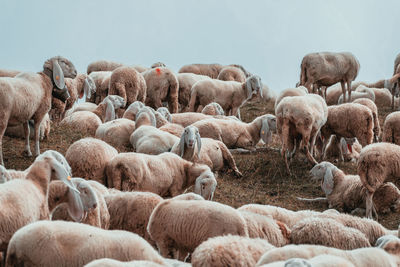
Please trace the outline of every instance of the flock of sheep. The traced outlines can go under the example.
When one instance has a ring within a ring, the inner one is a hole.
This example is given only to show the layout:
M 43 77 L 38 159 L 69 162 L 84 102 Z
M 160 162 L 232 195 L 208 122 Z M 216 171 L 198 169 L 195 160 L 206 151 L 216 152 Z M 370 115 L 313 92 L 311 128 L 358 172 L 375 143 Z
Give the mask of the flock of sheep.
M 297 87 L 284 90 L 274 98 L 258 76 L 252 74 L 240 65 L 194 64 L 183 66 L 177 74 L 160 62 L 149 67 L 131 66 L 109 61 L 97 61 L 88 65 L 87 74 L 78 74 L 73 64 L 65 58 L 58 56 L 45 61 L 42 72 L 34 73 L 0 70 L 0 248 L 5 266 L 400 266 L 400 242 L 398 231 L 386 229 L 371 216 L 400 210 L 400 190 L 387 179 L 400 176 L 400 112 L 393 112 L 386 117 L 382 132 L 378 117 L 378 108 L 399 106 L 400 68 L 400 54 L 396 59 L 393 77 L 370 84 L 363 82 L 352 83 L 359 72 L 359 61 L 350 53 L 325 53 L 306 54 L 301 64 L 301 77 Z M 231 153 L 237 151 L 251 153 L 261 146 L 270 146 L 274 133 L 280 138 L 282 158 L 290 175 L 290 164 L 297 151 L 303 151 L 311 164 L 310 173 L 313 180 L 320 181 L 325 198 L 307 199 L 299 197 L 299 201 L 328 203 L 330 209 L 323 212 L 308 210 L 294 211 L 271 205 L 248 204 L 237 209 L 211 200 L 217 189 L 217 172 L 229 172 L 238 177 L 242 176 Z M 36 160 L 25 170 L 5 169 L 2 150 L 3 134 L 25 138 L 25 156 L 31 156 L 30 139 L 34 139 Z M 65 155 L 51 149 L 40 154 L 39 141 L 50 135 L 50 121 L 58 127 L 66 127 L 90 136 L 71 143 Z M 240 107 L 250 100 L 275 101 L 275 114 L 264 114 L 247 123 L 241 121 Z M 333 164 L 339 160 L 357 164 L 358 175 L 348 175 Z M 185 193 L 192 185 L 194 193 Z M 360 213 L 368 218 L 353 216 Z M 77 103 L 83 97 L 87 101 Z

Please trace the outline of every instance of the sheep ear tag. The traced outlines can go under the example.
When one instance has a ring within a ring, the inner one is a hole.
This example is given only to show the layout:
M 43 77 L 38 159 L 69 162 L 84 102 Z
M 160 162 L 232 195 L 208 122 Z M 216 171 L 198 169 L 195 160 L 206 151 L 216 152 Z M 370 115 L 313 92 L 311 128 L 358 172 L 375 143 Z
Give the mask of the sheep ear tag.
M 62 70 L 57 60 L 54 60 L 53 63 L 53 81 L 55 85 L 56 85 L 58 89 L 63 89 L 65 88 L 65 84 L 64 75 Z

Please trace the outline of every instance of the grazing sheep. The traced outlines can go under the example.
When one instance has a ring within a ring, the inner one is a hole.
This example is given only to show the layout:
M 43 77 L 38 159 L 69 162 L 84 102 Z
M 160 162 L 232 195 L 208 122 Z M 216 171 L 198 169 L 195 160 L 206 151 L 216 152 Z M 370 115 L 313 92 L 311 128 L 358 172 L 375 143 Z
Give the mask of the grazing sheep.
M 142 238 L 135 234 L 124 231 L 114 230 L 106 230 L 88 225 L 73 222 L 57 221 L 41 221 L 27 225 L 16 232 L 10 241 L 6 262 L 6 266 L 39 266 L 43 267 L 52 266 L 82 266 L 96 259 L 105 258 L 109 258 L 123 261 L 138 260 L 146 260 L 165 265 L 164 259 Z M 45 251 L 46 257 L 42 257 Z M 44 242 L 37 242 L 41 240 Z
M 140 101 L 144 103 L 146 99 L 146 82 L 142 75 L 137 71 L 133 68 L 128 66 L 123 66 L 116 69 L 112 72 L 109 84 L 109 95 L 118 95 L 122 97 L 127 106 L 136 101 Z M 123 116 L 123 113 L 119 115 Z
M 196 122 L 203 120 L 215 118 L 212 116 L 201 113 L 193 112 L 186 112 L 184 113 L 179 113 L 171 114 L 172 119 L 172 123 L 174 123 L 182 125 L 184 127 L 186 127 Z
M 148 70 L 148 71 L 142 73 L 147 85 L 147 90 L 146 105 L 152 107 L 156 109 L 163 106 L 162 105 L 163 100 L 168 102 L 168 107 L 171 113 L 178 113 L 178 103 L 179 85 L 178 80 L 176 76 L 173 71 L 165 67 L 161 68 L 157 68 Z
M 227 115 L 237 116 L 240 120 L 239 108 L 246 102 L 258 96 L 262 98 L 261 79 L 258 75 L 254 75 L 248 78 L 247 78 L 245 82 L 226 81 L 214 80 L 202 80 L 193 85 L 191 92 L 191 96 L 189 106 L 189 110 L 192 112 L 200 112 L 204 106 L 212 102 L 216 102 L 221 105 Z
M 89 96 L 86 97 L 86 101 L 98 104 L 108 95 L 109 89 L 109 82 L 111 77 L 112 71 L 98 71 L 90 73 L 88 76 L 92 79 L 94 83 L 96 88 L 96 92 L 89 97 Z
M 282 145 L 281 151 L 281 155 L 284 159 L 287 171 L 290 173 L 288 159 L 293 157 L 297 147 L 305 149 L 305 153 L 310 163 L 315 164 L 317 163 L 313 156 L 313 150 L 318 133 L 327 120 L 328 114 L 328 108 L 323 98 L 318 95 L 312 94 L 301 96 L 288 96 L 283 98 L 276 108 L 275 112 L 277 121 L 276 124 L 277 128 L 277 132 L 280 137 Z
M 283 223 L 275 220 L 268 216 L 264 216 L 256 213 L 245 211 L 239 210 L 239 211 L 245 220 L 247 225 L 249 236 L 251 238 L 259 238 L 264 239 L 274 246 L 280 247 L 286 245 L 290 242 L 290 238 L 291 230 Z
M 217 103 L 215 102 L 213 102 L 208 104 L 202 109 L 201 113 L 212 116 L 220 115 L 223 116 L 225 115 L 225 113 L 221 106 Z M 172 118 L 171 119 L 172 121 Z
M 194 164 L 181 158 L 173 153 L 165 153 L 158 155 L 149 155 L 138 153 L 120 153 L 111 160 L 107 166 L 106 170 L 108 186 L 125 191 L 146 191 L 155 193 L 163 197 L 171 196 L 172 197 L 176 196 L 192 185 L 194 185 L 194 192 L 202 196 L 206 199 L 212 199 L 217 183 L 213 174 L 208 166 L 200 164 Z
M 179 142 L 179 138 L 176 136 L 151 126 L 144 125 L 134 131 L 130 137 L 130 142 L 135 152 L 148 154 L 153 155 L 157 155 L 171 150 L 175 143 Z
M 192 73 L 178 73 L 176 76 L 178 80 L 179 86 L 179 98 L 178 96 L 180 107 L 180 111 L 182 112 L 186 112 L 188 111 L 191 92 L 191 89 L 193 85 L 197 82 L 201 80 L 211 80 L 210 76 L 199 75 Z
M 346 103 L 346 89 L 345 84 L 347 84 L 348 97 L 351 99 L 351 82 L 357 77 L 360 66 L 358 61 L 352 53 L 347 52 L 339 53 L 324 52 L 320 53 L 311 53 L 304 56 L 301 65 L 300 85 L 305 86 L 310 91 L 312 85 L 316 84 L 317 87 L 324 86 L 330 86 L 340 81 L 344 100 Z
M 111 61 L 103 60 L 98 60 L 100 61 L 96 61 L 89 64 L 87 68 L 87 74 L 91 74 L 91 72 L 106 71 L 112 71 L 117 68 L 123 66 L 123 64 L 121 63 Z
M 20 73 L 22 72 L 19 71 L 4 69 L 0 69 L 0 77 L 14 77 Z
M 38 73 L 23 72 L 13 78 L 7 77 L 0 78 L 0 164 L 4 165 L 2 149 L 2 139 L 7 126 L 13 126 L 23 124 L 25 139 L 25 148 L 24 153 L 28 156 L 32 156 L 29 139 L 29 119 L 34 120 L 35 152 L 35 156 L 40 155 L 39 138 L 39 134 L 40 124 L 46 114 L 50 110 L 52 97 L 65 101 L 69 96 L 68 90 L 65 86 L 64 78 L 74 78 L 77 73 L 73 64 L 68 60 L 59 56 L 46 60 L 43 66 L 43 71 Z
M 369 100 L 375 101 L 375 94 L 373 90 L 363 85 L 360 85 L 353 93 L 351 97 L 348 98 L 348 102 L 352 102 L 357 99 L 364 98 L 371 99 Z M 343 95 L 341 95 L 338 100 L 338 104 L 342 104 L 343 102 Z
M 125 111 L 123 115 L 123 118 L 129 119 L 133 121 L 137 120 L 136 119 L 136 116 L 139 111 L 144 107 L 145 107 L 144 103 L 143 103 L 139 101 L 135 101 L 134 103 L 130 104 L 128 108 Z
M 373 142 L 374 133 L 373 130 L 374 126 L 373 115 L 370 109 L 364 105 L 353 103 L 346 103 L 341 105 L 329 106 L 328 109 L 328 117 L 326 123 L 321 129 L 321 135 L 325 144 L 324 147 L 332 134 L 336 134 L 338 138 L 343 137 L 349 138 L 356 137 L 363 147 Z
M 395 74 L 393 76 L 390 80 L 390 83 L 393 84 L 392 89 L 391 87 L 392 101 L 391 100 L 392 107 L 392 111 L 394 108 L 394 103 L 395 101 L 394 96 L 399 97 L 400 91 L 400 68 L 398 65 L 395 70 Z
M 60 220 L 80 222 L 105 229 L 108 229 L 110 224 L 110 215 L 103 195 L 96 187 L 92 187 L 92 183 L 98 183 L 95 181 L 87 181 L 81 178 L 72 178 L 71 181 L 76 187 L 79 193 L 77 193 L 66 186 L 59 181 L 54 181 L 49 184 L 49 195 L 48 200 L 49 210 L 52 211 L 51 216 L 52 220 Z
M 105 172 L 106 164 L 113 158 L 118 154 L 117 150 L 103 141 L 98 139 L 90 138 L 85 138 L 77 141 L 72 144 L 68 149 L 65 156 L 71 167 L 73 176 L 77 177 L 81 177 L 88 180 L 93 180 L 97 181 L 102 184 L 106 185 Z
M 150 237 L 146 229 L 150 216 L 157 204 L 164 200 L 156 194 L 148 192 L 121 192 L 105 196 L 105 199 L 110 216 L 110 230 L 125 230 L 139 235 L 142 237 L 152 245 L 155 246 L 154 242 Z
M 128 119 L 120 118 L 122 119 L 118 119 L 104 123 L 99 126 L 96 131 L 95 137 L 102 140 L 106 142 L 114 147 L 120 148 L 125 147 L 130 147 L 130 142 L 129 140 L 131 135 L 135 129 L 135 122 Z
M 372 100 L 365 98 L 360 98 L 362 99 L 357 99 L 353 101 L 353 103 L 357 103 L 368 107 L 371 111 L 373 115 L 374 129 L 373 127 L 374 135 L 374 141 L 377 142 L 379 141 L 379 138 L 381 131 L 379 122 L 378 109 L 376 105 Z
M 377 215 L 376 210 L 373 204 L 373 197 L 375 192 L 385 181 L 389 177 L 400 177 L 400 170 L 399 166 L 400 156 L 400 146 L 389 143 L 376 143 L 364 147 L 361 151 L 357 167 L 357 172 L 359 175 L 362 183 L 367 190 L 366 193 L 366 215 L 368 218 L 372 218 L 372 211 Z
M 352 250 L 342 250 L 334 248 L 317 245 L 290 245 L 280 248 L 274 248 L 268 251 L 261 257 L 256 266 L 269 266 L 265 264 L 281 261 L 285 261 L 294 258 L 310 259 L 320 255 L 326 255 L 326 254 L 339 257 L 347 260 L 357 267 L 375 267 L 373 266 L 392 267 L 397 266 L 397 257 L 384 251 L 383 249 L 377 248 L 360 248 Z M 291 265 L 280 265 L 283 266 L 291 266 Z M 340 266 L 339 264 L 334 266 Z M 292 265 L 295 266 L 299 265 Z
M 298 86 L 300 87 L 293 88 L 289 88 L 282 91 L 280 93 L 276 99 L 275 102 L 274 108 L 276 111 L 276 108 L 283 98 L 289 96 L 303 96 L 307 94 L 308 94 L 307 88 L 303 86 Z
M 191 65 L 186 65 L 180 68 L 178 72 L 181 73 L 193 73 L 199 75 L 203 75 L 208 76 L 213 79 L 217 79 L 218 76 L 220 72 L 220 71 L 225 67 L 219 64 L 189 64 Z
M 272 139 L 272 132 L 276 132 L 276 119 L 274 115 L 270 114 L 266 114 L 255 118 L 251 123 L 246 123 L 239 121 L 228 119 L 212 119 L 202 120 L 194 123 L 191 125 L 198 128 L 200 135 L 204 138 L 210 138 L 221 141 L 229 148 L 237 148 L 254 149 L 254 146 L 262 139 L 268 145 Z
M 165 66 L 167 65 L 161 62 L 155 62 L 157 63 L 153 63 L 151 66 L 151 68 L 163 67 L 167 67 Z
M 89 134 L 94 136 L 98 127 L 104 122 L 111 121 L 115 119 L 115 110 L 116 110 L 126 105 L 122 97 L 114 95 L 109 95 L 102 101 L 94 111 L 77 111 L 66 117 L 61 121 L 60 125 L 66 125 L 80 132 Z
M 200 244 L 208 239 L 208 238 L 230 234 L 248 237 L 246 222 L 238 211 L 229 206 L 215 202 L 209 201 L 177 200 L 171 199 L 160 202 L 151 214 L 147 229 L 151 237 L 156 243 L 160 253 L 164 257 L 172 257 L 184 260 L 188 253 L 192 253 Z
M 47 204 L 48 190 L 48 185 L 51 180 L 58 179 L 62 181 L 74 190 L 78 191 L 68 178 L 70 175 L 70 168 L 64 157 L 56 151 L 48 150 L 38 157 L 28 170 L 24 179 L 15 179 L 7 182 L 0 185 L 0 201 L 1 205 L 0 214 L 0 251 L 5 252 L 9 243 L 11 236 L 20 228 L 30 223 L 40 220 L 49 219 L 49 209 Z
M 218 171 L 224 169 L 227 165 L 231 168 L 238 177 L 241 177 L 242 175 L 238 169 L 235 162 L 233 157 L 229 150 L 223 142 L 216 140 L 208 138 L 201 138 L 197 127 L 193 126 L 187 126 L 184 130 L 181 137 L 180 141 L 175 143 L 171 149 L 171 152 L 176 154 L 180 156 L 184 159 L 190 161 L 206 165 L 210 167 L 213 172 Z
M 395 112 L 391 113 L 385 118 L 385 120 L 383 128 L 382 141 L 385 142 L 393 143 L 399 145 L 400 145 L 400 111 Z
M 257 238 L 251 238 L 233 235 L 226 235 L 222 236 L 213 237 L 202 243 L 195 249 L 192 255 L 192 260 L 191 262 L 193 267 L 211 267 L 215 266 L 224 267 L 243 266 L 253 267 L 264 253 L 275 247 L 265 240 Z
M 47 112 L 40 124 L 39 129 L 39 136 L 41 141 L 48 137 L 50 133 L 51 128 L 51 124 L 49 115 Z M 25 137 L 23 127 L 23 125 L 17 125 L 19 126 L 7 127 L 7 128 L 4 135 L 13 137 L 24 138 Z M 29 123 L 30 133 L 30 138 L 33 139 L 34 137 L 34 122 L 35 121 L 31 120 L 27 123 Z
M 228 67 L 224 67 L 219 73 L 217 78 L 218 80 L 229 81 L 236 81 L 241 83 L 245 82 L 246 78 L 246 76 L 244 72 L 239 68 L 232 66 L 226 66 Z
M 292 244 L 308 244 L 323 245 L 347 250 L 371 246 L 368 240 L 363 233 L 353 228 L 347 227 L 330 218 L 314 218 L 312 217 L 303 219 L 292 227 L 290 236 Z

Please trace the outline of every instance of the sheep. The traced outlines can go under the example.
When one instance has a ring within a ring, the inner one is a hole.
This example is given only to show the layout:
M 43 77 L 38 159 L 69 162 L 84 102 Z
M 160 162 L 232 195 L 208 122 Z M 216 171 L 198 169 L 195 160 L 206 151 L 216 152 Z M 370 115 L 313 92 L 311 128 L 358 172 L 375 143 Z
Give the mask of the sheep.
M 320 255 L 315 257 L 308 260 L 300 258 L 292 258 L 285 261 L 279 261 L 259 266 L 266 267 L 339 267 L 337 266 L 344 267 L 356 267 L 350 261 L 342 258 L 342 257 L 325 254 Z
M 391 113 L 385 118 L 385 120 L 383 128 L 382 141 L 385 142 L 393 143 L 399 145 L 400 145 L 400 111 L 395 112 Z
M 135 122 L 128 119 L 121 118 L 101 124 L 96 130 L 95 137 L 104 141 L 115 147 L 121 148 L 122 147 L 127 147 L 131 145 L 129 140 L 131 135 L 135 129 Z
M 306 218 L 297 223 L 291 230 L 290 238 L 292 244 L 308 244 L 325 245 L 325 246 L 348 250 L 364 247 L 370 247 L 371 245 L 365 235 L 361 232 L 353 228 L 347 227 L 330 218 L 312 218 Z
M 394 106 L 399 106 L 399 98 L 396 96 L 395 98 L 392 94 L 388 89 L 384 88 L 381 89 L 377 88 L 370 88 L 374 91 L 375 97 L 375 102 L 378 107 L 383 108 L 391 106 L 392 100 L 392 96 L 393 98 Z
M 298 86 L 300 87 L 293 88 L 289 88 L 282 91 L 280 93 L 276 99 L 275 102 L 274 108 L 276 111 L 276 108 L 283 98 L 289 96 L 303 96 L 307 94 L 308 94 L 307 88 L 303 86 Z
M 26 140 L 24 153 L 28 156 L 32 156 L 29 141 L 29 120 L 33 119 L 34 123 L 35 149 L 35 156 L 40 155 L 39 138 L 39 132 L 40 124 L 46 114 L 50 110 L 52 96 L 65 102 L 69 95 L 68 90 L 65 86 L 64 78 L 74 78 L 77 73 L 73 64 L 68 60 L 62 57 L 58 56 L 49 59 L 45 61 L 42 72 L 36 73 L 23 72 L 13 78 L 7 77 L 0 78 L 0 164 L 4 165 L 2 149 L 2 139 L 7 126 L 14 126 L 22 123 Z
M 389 143 L 376 143 L 364 147 L 361 151 L 359 160 L 357 166 L 357 172 L 360 177 L 362 183 L 366 189 L 366 215 L 368 218 L 372 218 L 372 211 L 377 215 L 376 210 L 373 204 L 373 197 L 375 192 L 384 182 L 388 176 L 395 177 L 400 177 L 400 169 L 398 163 L 400 160 L 400 146 Z
M 246 81 L 242 83 L 233 81 L 207 80 L 198 81 L 198 82 L 194 84 L 191 90 L 191 96 L 189 104 L 189 111 L 194 112 L 200 112 L 204 106 L 212 102 L 216 102 L 221 105 L 227 115 L 237 116 L 240 120 L 240 114 L 238 111 L 241 106 L 247 101 L 259 96 L 262 98 L 261 79 L 258 75 L 254 75 L 246 79 Z
M 39 129 L 39 135 L 40 141 L 41 141 L 48 137 L 50 133 L 51 127 L 49 114 L 47 112 L 40 124 Z M 19 126 L 7 127 L 7 128 L 5 132 L 5 135 L 13 137 L 24 138 L 24 134 L 23 125 L 17 125 Z M 31 139 L 35 138 L 34 137 L 34 122 L 33 120 L 29 120 L 30 136 Z
M 343 250 L 317 245 L 289 245 L 281 248 L 274 248 L 266 252 L 259 260 L 256 266 L 263 266 L 266 264 L 279 261 L 283 261 L 294 258 L 310 259 L 320 255 L 326 255 L 326 254 L 339 257 L 347 260 L 357 267 L 375 267 L 373 266 L 392 267 L 397 266 L 397 257 L 384 251 L 383 249 L 377 248 L 360 248 L 352 250 Z
M 15 170 L 11 169 L 7 169 L 2 165 L 0 165 L 0 184 L 14 179 L 18 179 L 25 178 L 26 175 L 29 169 L 29 168 L 23 171 Z
M 157 126 L 156 113 L 152 108 L 145 106 L 139 110 L 135 116 L 135 128 L 136 130 L 145 125 L 150 126 L 156 127 Z
M 327 120 L 328 116 L 328 108 L 323 98 L 318 95 L 312 94 L 301 96 L 288 96 L 283 98 L 277 106 L 275 111 L 276 119 L 277 132 L 280 137 L 282 145 L 281 151 L 281 155 L 284 159 L 287 170 L 289 174 L 291 173 L 289 167 L 288 158 L 293 156 L 296 150 L 296 147 L 300 147 L 300 140 L 301 142 L 308 160 L 312 165 L 317 163 L 313 156 L 313 151 L 317 135 Z
M 162 101 L 168 101 L 168 107 L 171 113 L 178 113 L 178 103 L 179 85 L 178 80 L 175 74 L 169 69 L 164 67 L 158 68 L 148 70 L 148 71 L 142 73 L 146 83 L 147 89 L 147 95 L 145 104 L 152 107 L 156 109 L 162 106 Z
M 276 119 L 274 115 L 270 114 L 266 114 L 255 118 L 251 123 L 246 123 L 234 120 L 218 119 L 209 119 L 196 122 L 191 125 L 198 128 L 200 135 L 204 138 L 210 138 L 221 141 L 229 148 L 237 148 L 254 149 L 254 146 L 262 139 L 268 145 L 272 139 L 272 132 L 276 132 Z
M 169 111 L 166 107 L 161 107 L 156 110 L 158 112 L 170 123 L 172 122 L 172 117 Z
M 115 110 L 116 110 L 126 105 L 122 97 L 114 95 L 109 95 L 102 101 L 94 111 L 77 111 L 66 117 L 61 121 L 60 125 L 66 125 L 70 127 L 83 133 L 86 133 L 94 136 L 98 127 L 104 122 L 107 122 L 115 119 Z
M 224 116 L 225 114 L 224 110 L 222 108 L 218 103 L 214 102 L 208 104 L 202 109 L 201 113 L 208 115 L 214 116 L 219 115 Z M 172 121 L 172 118 L 171 119 Z
M 146 82 L 142 75 L 137 71 L 133 68 L 128 66 L 123 66 L 116 69 L 112 72 L 109 84 L 109 95 L 118 95 L 122 97 L 127 106 L 136 101 L 145 102 L 147 95 L 146 91 L 148 87 L 146 86 Z M 123 113 L 119 115 L 123 116 Z
M 148 192 L 120 192 L 118 193 L 106 195 L 105 199 L 110 216 L 110 230 L 125 230 L 139 235 L 152 245 L 155 246 L 154 242 L 150 237 L 146 229 L 150 216 L 157 204 L 164 200 L 156 194 Z
M 129 119 L 133 121 L 135 121 L 137 113 L 138 113 L 141 108 L 145 107 L 144 103 L 143 103 L 139 101 L 135 101 L 134 103 L 130 104 L 128 108 L 125 111 L 123 115 L 123 118 Z
M 147 260 L 164 265 L 166 264 L 163 258 L 142 238 L 135 234 L 124 231 L 114 230 L 106 230 L 88 225 L 74 222 L 56 221 L 39 221 L 28 225 L 22 228 L 15 233 L 10 242 L 6 260 L 6 266 L 72 266 L 82 266 L 96 259 L 103 258 L 110 258 L 123 261 L 138 260 Z M 47 257 L 42 257 L 45 251 Z
M 160 202 L 152 212 L 147 228 L 151 238 L 155 241 L 161 255 L 166 258 L 172 256 L 180 260 L 184 260 L 187 254 L 192 252 L 203 242 L 212 237 L 230 234 L 248 237 L 246 222 L 238 211 L 229 206 L 215 202 L 209 201 L 177 200 L 171 199 Z
M 171 149 L 171 152 L 176 154 L 182 157 L 183 159 L 194 162 L 204 164 L 210 167 L 213 172 L 218 171 L 224 169 L 225 164 L 231 168 L 234 172 L 236 176 L 241 177 L 242 175 L 238 169 L 232 155 L 224 143 L 220 141 L 208 138 L 201 138 L 197 127 L 193 126 L 187 126 L 184 130 L 181 137 L 180 141 L 175 143 Z
M 156 127 L 165 132 L 169 133 L 178 137 L 180 137 L 183 132 L 184 128 L 181 125 L 169 122 L 173 119 L 172 118 L 171 115 L 168 110 L 164 107 L 160 107 L 154 114 L 156 119 Z M 161 111 L 162 113 L 158 112 Z
M 362 85 L 360 85 L 353 93 L 351 97 L 348 98 L 348 102 L 352 102 L 356 99 L 365 98 L 375 101 L 375 94 L 373 90 L 372 89 Z M 343 95 L 341 95 L 338 100 L 338 104 L 342 104 L 343 102 Z
M 392 89 L 391 87 L 392 101 L 391 100 L 392 107 L 392 111 L 394 108 L 395 101 L 394 96 L 399 97 L 400 91 L 400 68 L 398 65 L 395 69 L 395 70 L 394 74 L 392 78 L 390 78 L 390 83 L 393 84 Z
M 73 113 L 79 111 L 94 111 L 98 106 L 96 104 L 89 102 L 84 102 L 82 103 L 78 103 L 74 105 L 71 109 L 66 111 L 65 116 L 66 117 L 70 116 Z
M 70 168 L 64 157 L 56 151 L 49 150 L 37 157 L 35 161 L 29 169 L 24 179 L 15 179 L 0 185 L 1 198 L 0 235 L 0 251 L 5 252 L 9 243 L 11 236 L 20 228 L 35 221 L 49 218 L 49 211 L 47 203 L 48 191 L 48 185 L 51 179 L 59 179 L 73 190 L 78 191 L 69 179 L 70 173 Z
M 350 100 L 351 98 L 351 83 L 354 81 L 358 74 L 360 66 L 359 62 L 353 54 L 348 52 L 337 53 L 327 52 L 320 53 L 311 53 L 304 56 L 301 65 L 300 85 L 305 86 L 310 91 L 312 85 L 316 84 L 317 87 L 324 86 L 330 86 L 340 81 L 341 84 L 344 101 L 346 103 L 346 89 L 345 84 L 347 84 L 347 89 Z
M 0 77 L 14 77 L 20 73 L 22 72 L 19 71 L 4 69 L 0 69 Z
M 210 80 L 212 79 L 208 76 L 203 75 L 199 75 L 192 73 L 179 73 L 175 75 L 177 76 L 179 87 L 179 94 L 178 98 L 180 106 L 180 111 L 182 112 L 186 112 L 188 111 L 191 92 L 191 89 L 193 85 L 197 82 L 201 80 Z
M 346 103 L 341 105 L 329 106 L 328 109 L 328 117 L 326 123 L 321 129 L 321 134 L 324 144 L 325 142 L 324 148 L 332 134 L 336 134 L 338 138 L 343 137 L 349 138 L 356 137 L 363 147 L 372 143 L 374 135 L 373 129 L 374 125 L 372 112 L 369 108 L 363 105 L 355 103 Z
M 106 165 L 110 160 L 118 154 L 117 150 L 103 141 L 89 137 L 87 138 L 81 139 L 75 142 L 70 146 L 66 152 L 65 156 L 71 167 L 73 176 L 77 177 L 81 177 L 85 179 L 93 180 L 97 181 L 102 184 L 106 185 L 105 171 Z
M 111 61 L 103 60 L 98 60 L 100 61 L 96 61 L 89 64 L 87 68 L 87 74 L 91 74 L 91 72 L 106 71 L 112 71 L 117 68 L 123 66 L 123 64 L 121 63 Z
M 199 75 L 203 75 L 208 76 L 213 79 L 217 79 L 218 76 L 220 72 L 220 71 L 225 67 L 219 64 L 189 64 L 191 65 L 186 65 L 180 68 L 178 72 L 181 73 L 193 73 Z
M 373 115 L 374 129 L 373 127 L 374 137 L 374 141 L 377 142 L 379 141 L 379 138 L 381 131 L 379 122 L 378 109 L 376 105 L 372 100 L 365 98 L 360 98 L 362 99 L 357 99 L 353 101 L 353 103 L 357 103 L 368 107 L 371 111 Z
M 391 235 L 384 235 L 386 236 L 381 236 L 376 242 L 375 246 L 383 249 L 390 254 L 396 255 L 399 256 L 400 252 L 400 240 L 397 236 Z
M 322 159 L 325 160 L 331 158 L 335 159 L 340 158 L 342 162 L 349 161 L 356 162 L 359 157 L 359 153 L 361 150 L 361 146 L 356 138 L 345 138 L 341 137 L 339 142 L 339 138 L 335 135 L 331 135 L 331 136 L 325 149 Z
M 96 88 L 96 92 L 95 93 L 91 95 L 86 97 L 86 101 L 91 102 L 98 104 L 108 95 L 109 89 L 109 84 L 112 72 L 113 71 L 94 71 L 96 72 L 91 72 L 88 76 L 91 78 L 94 83 Z
M 173 197 L 181 193 L 187 188 L 194 184 L 194 192 L 202 196 L 206 199 L 212 199 L 217 183 L 213 173 L 208 166 L 200 164 L 194 164 L 181 158 L 175 154 L 167 152 L 159 155 L 149 155 L 138 153 L 121 153 L 114 157 L 108 164 L 106 170 L 108 187 L 112 187 L 124 191 L 146 191 L 155 193 L 163 197 L 169 196 Z
M 193 112 L 186 112 L 184 113 L 179 113 L 171 114 L 172 119 L 172 123 L 174 123 L 182 125 L 184 127 L 186 127 L 196 122 L 203 120 L 215 118 L 212 116 L 201 113 Z
M 326 90 L 326 101 L 327 105 L 337 105 L 339 98 L 342 94 L 342 92 L 341 83 L 337 83 L 333 85 L 328 87 Z M 354 82 L 356 83 L 352 83 L 351 88 L 352 91 L 356 91 L 354 90 L 361 84 L 366 85 L 366 83 L 362 82 Z
M 178 142 L 179 138 L 176 136 L 151 126 L 144 125 L 134 131 L 130 137 L 130 142 L 135 152 L 148 154 L 153 155 L 157 155 L 166 152 L 170 151 L 174 144 Z
M 145 261 L 141 260 L 137 261 L 138 260 L 128 262 L 111 259 L 107 258 L 102 258 L 104 259 L 100 259 L 92 261 L 84 266 L 85 267 L 162 267 L 165 265 L 161 265 L 157 263 L 149 261 Z
M 264 253 L 273 248 L 274 247 L 265 240 L 257 238 L 251 238 L 233 235 L 227 235 L 225 236 L 221 236 L 213 237 L 202 243 L 195 249 L 192 255 L 192 266 L 197 267 L 201 267 L 224 266 L 228 267 L 235 266 L 244 266 L 253 267 Z
M 218 80 L 229 81 L 236 81 L 241 83 L 245 82 L 246 78 L 246 76 L 244 72 L 239 68 L 232 66 L 226 66 L 228 67 L 224 67 L 219 73 L 217 77 Z
M 271 245 L 280 247 L 286 245 L 290 242 L 290 238 L 291 230 L 284 223 L 277 221 L 273 219 L 268 216 L 264 216 L 256 213 L 245 211 L 239 210 L 240 214 L 242 215 L 246 222 L 250 239 L 251 238 L 261 238 L 267 240 Z

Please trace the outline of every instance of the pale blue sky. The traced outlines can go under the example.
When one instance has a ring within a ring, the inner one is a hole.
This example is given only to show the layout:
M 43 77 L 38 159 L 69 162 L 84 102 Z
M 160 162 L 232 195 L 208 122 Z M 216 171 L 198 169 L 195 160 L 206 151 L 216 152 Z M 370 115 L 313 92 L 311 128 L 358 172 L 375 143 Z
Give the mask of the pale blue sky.
M 54 55 L 62 55 L 72 60 L 79 72 L 85 72 L 88 64 L 94 60 L 107 59 L 130 64 L 148 65 L 161 60 L 176 72 L 183 65 L 190 63 L 200 63 L 243 64 L 250 72 L 260 75 L 263 81 L 275 91 L 294 86 L 299 79 L 301 58 L 307 53 L 318 51 L 350 51 L 359 59 L 361 66 L 358 80 L 374 81 L 392 75 L 394 58 L 400 51 L 400 36 L 398 32 L 400 0 L 356 0 L 320 0 L 264 0 L 220 0 L 144 0 L 140 1 L 116 0 L 82 1 L 77 0 L 59 1 L 54 0 L 30 1 L 0 0 L 0 68 L 35 71 L 40 71 L 44 60 Z

